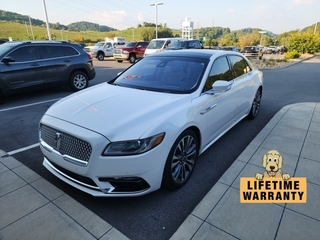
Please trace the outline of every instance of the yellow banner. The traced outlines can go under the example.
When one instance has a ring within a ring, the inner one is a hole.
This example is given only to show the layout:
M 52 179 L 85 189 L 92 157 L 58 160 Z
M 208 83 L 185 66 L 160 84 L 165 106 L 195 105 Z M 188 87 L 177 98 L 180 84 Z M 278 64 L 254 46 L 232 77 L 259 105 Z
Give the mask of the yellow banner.
M 291 178 L 288 180 L 284 180 L 280 178 L 269 178 L 262 180 L 258 180 L 253 177 L 241 177 L 240 180 L 240 203 L 306 203 L 307 199 L 307 181 L 305 177 L 301 177 Z

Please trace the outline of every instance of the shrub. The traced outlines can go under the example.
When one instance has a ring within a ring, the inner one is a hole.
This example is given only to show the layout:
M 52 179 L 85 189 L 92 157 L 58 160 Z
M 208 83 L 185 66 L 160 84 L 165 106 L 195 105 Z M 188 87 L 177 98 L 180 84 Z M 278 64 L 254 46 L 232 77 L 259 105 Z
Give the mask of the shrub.
M 296 50 L 292 50 L 294 51 L 287 52 L 284 57 L 286 59 L 293 59 L 301 57 L 300 56 L 300 55 Z

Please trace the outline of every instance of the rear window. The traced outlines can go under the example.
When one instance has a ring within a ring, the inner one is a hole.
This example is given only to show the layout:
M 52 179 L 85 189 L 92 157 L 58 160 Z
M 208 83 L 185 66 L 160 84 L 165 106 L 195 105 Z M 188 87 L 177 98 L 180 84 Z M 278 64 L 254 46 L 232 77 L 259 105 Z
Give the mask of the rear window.
M 75 49 L 73 47 L 65 46 L 63 48 L 67 56 L 74 56 L 79 55 L 79 52 Z

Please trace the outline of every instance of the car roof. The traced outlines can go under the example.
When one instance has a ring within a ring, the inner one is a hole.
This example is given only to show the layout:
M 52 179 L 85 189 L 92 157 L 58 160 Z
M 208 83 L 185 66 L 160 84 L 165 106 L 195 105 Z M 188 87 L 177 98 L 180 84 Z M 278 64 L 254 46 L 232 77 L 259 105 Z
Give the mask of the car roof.
M 237 54 L 241 56 L 243 56 L 242 55 L 236 52 L 230 52 L 218 50 L 208 49 L 181 49 L 183 50 L 175 51 L 165 51 L 154 54 L 148 55 L 147 57 L 167 56 L 178 57 L 189 57 L 200 58 L 209 59 L 213 56 L 215 55 L 219 56 L 229 54 Z
M 7 44 L 11 44 L 15 45 L 24 44 L 61 44 L 65 43 L 70 44 L 79 44 L 77 43 L 70 42 L 68 41 L 60 41 L 44 40 L 29 41 L 27 40 L 19 40 L 15 41 L 8 41 L 4 43 Z

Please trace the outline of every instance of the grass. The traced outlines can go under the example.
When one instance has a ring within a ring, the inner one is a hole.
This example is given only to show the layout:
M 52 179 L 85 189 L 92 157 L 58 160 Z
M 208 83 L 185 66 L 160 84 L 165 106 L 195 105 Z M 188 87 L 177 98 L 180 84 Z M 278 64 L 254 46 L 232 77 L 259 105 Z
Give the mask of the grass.
M 74 31 L 62 30 L 50 29 L 51 36 L 53 36 L 52 39 L 57 40 L 66 40 L 75 42 L 88 43 L 95 43 L 99 41 L 103 40 L 107 37 L 111 37 L 118 36 L 125 37 L 126 41 L 141 40 L 143 39 L 142 34 L 145 29 L 144 26 L 140 28 L 130 28 L 125 30 L 108 32 L 84 31 L 79 32 Z M 46 26 L 34 26 L 30 27 L 28 23 L 24 24 L 16 23 L 17 22 L 0 21 L 0 39 L 9 39 L 10 36 L 14 40 L 34 40 L 32 39 L 39 40 L 47 39 L 47 30 Z M 171 31 L 175 34 L 181 32 L 175 31 Z

